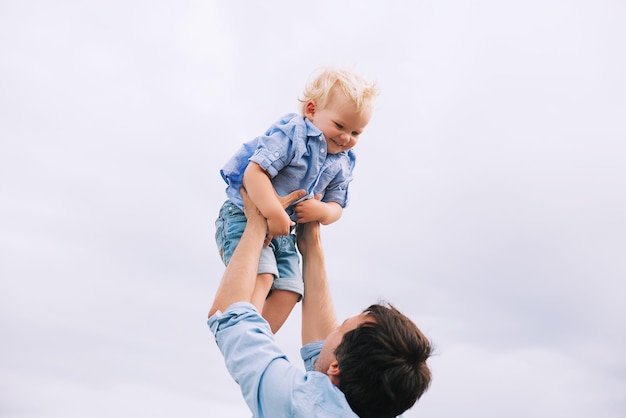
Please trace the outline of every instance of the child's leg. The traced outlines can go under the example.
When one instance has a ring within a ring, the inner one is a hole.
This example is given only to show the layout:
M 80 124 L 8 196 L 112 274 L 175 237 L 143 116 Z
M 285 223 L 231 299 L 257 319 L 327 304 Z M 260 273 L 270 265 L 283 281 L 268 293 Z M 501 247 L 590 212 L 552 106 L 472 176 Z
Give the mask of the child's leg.
M 300 297 L 300 295 L 290 291 L 277 289 L 273 289 L 271 293 L 267 298 L 263 307 L 262 316 L 267 320 L 270 325 L 272 332 L 276 333 L 282 326 Z
M 263 310 L 263 317 L 269 322 L 272 332 L 276 333 L 282 326 L 293 309 L 295 305 L 302 297 L 304 290 L 303 282 L 300 270 L 298 253 L 296 247 L 294 234 L 291 234 L 274 239 L 275 248 L 274 253 L 278 270 L 278 274 L 273 283 L 271 292 L 266 301 Z
M 269 273 L 257 274 L 257 279 L 253 294 L 251 300 L 251 302 L 257 309 L 263 315 L 266 299 L 271 288 L 274 279 L 274 275 Z

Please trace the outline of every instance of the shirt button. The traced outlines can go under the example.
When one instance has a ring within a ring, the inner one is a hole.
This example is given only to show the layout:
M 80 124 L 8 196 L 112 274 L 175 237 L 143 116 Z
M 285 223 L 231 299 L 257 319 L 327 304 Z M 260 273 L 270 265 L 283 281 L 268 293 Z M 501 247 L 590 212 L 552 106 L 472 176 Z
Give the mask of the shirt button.
M 320 153 L 325 153 L 325 149 L 323 148 L 322 147 L 320 151 L 322 152 Z
M 280 155 L 279 152 L 274 152 L 274 156 L 277 157 Z

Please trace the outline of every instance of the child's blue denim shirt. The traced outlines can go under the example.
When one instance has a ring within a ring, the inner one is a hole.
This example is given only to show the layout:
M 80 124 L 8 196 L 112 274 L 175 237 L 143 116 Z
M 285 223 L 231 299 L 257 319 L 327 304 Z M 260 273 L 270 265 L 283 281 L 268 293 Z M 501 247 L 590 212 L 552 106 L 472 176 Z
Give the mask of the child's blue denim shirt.
M 277 193 L 284 196 L 296 190 L 303 189 L 308 193 L 306 199 L 321 193 L 323 202 L 335 202 L 345 208 L 349 202 L 348 187 L 352 179 L 356 157 L 352 149 L 335 154 L 326 154 L 326 140 L 322 132 L 303 116 L 296 114 L 288 114 L 270 127 L 264 134 L 242 145 L 235 155 L 225 164 L 220 173 L 228 185 L 226 191 L 228 198 L 243 210 L 243 202 L 239 190 L 242 185 L 243 173 L 251 160 L 267 172 Z M 286 210 L 292 220 L 296 221 L 292 206 Z

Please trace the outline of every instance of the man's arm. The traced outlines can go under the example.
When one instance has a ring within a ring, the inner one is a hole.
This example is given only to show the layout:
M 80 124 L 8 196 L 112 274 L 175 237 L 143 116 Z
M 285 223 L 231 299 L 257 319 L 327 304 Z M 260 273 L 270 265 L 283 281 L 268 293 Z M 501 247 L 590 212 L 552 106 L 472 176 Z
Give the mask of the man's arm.
M 292 387 L 293 382 L 304 380 L 304 373 L 298 368 L 289 363 L 288 359 L 276 344 L 268 323 L 250 306 L 233 304 L 237 302 L 249 302 L 255 285 L 259 259 L 266 231 L 266 221 L 242 187 L 241 192 L 244 203 L 244 212 L 247 218 L 247 224 L 241 239 L 227 267 L 210 310 L 208 323 L 223 355 L 228 371 L 239 385 L 246 401 L 254 416 L 289 416 L 293 408 Z M 306 191 L 299 190 L 278 199 L 281 205 L 287 206 L 306 195 Z M 215 315 L 217 310 L 223 311 L 224 315 Z
M 247 194 L 244 188 L 240 188 L 241 193 L 244 203 L 244 210 L 247 220 L 246 226 L 243 234 L 224 273 L 209 313 L 209 318 L 218 310 L 223 311 L 234 302 L 250 302 L 255 286 L 261 249 L 267 232 L 267 225 L 266 220 Z M 286 207 L 306 195 L 306 190 L 297 190 L 284 197 L 278 197 L 279 205 Z
M 324 340 L 338 325 L 326 274 L 320 231 L 320 225 L 317 221 L 303 224 L 299 224 L 297 230 L 298 248 L 302 254 L 303 262 L 304 297 L 302 301 L 302 344 L 304 345 L 315 341 Z
M 247 219 L 247 223 L 243 234 L 224 273 L 208 316 L 210 317 L 218 310 L 223 311 L 233 303 L 251 300 L 256 281 L 259 259 L 267 228 L 266 220 L 250 200 L 245 190 L 241 187 L 241 193 L 244 203 L 244 211 Z

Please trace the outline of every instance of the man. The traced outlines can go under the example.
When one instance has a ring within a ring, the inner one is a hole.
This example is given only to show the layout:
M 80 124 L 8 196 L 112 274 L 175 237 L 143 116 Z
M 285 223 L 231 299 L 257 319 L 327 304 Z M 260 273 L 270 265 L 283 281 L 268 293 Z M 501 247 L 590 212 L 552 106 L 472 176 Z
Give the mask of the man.
M 250 302 L 255 285 L 257 266 L 267 230 L 267 222 L 242 189 L 247 226 L 222 279 L 209 314 L 209 323 L 230 373 L 240 386 L 245 399 L 255 417 L 362 417 L 396 417 L 411 407 L 429 386 L 431 374 L 426 362 L 432 350 L 428 340 L 410 320 L 391 306 L 373 305 L 360 314 L 348 319 L 338 326 L 326 276 L 319 223 L 313 222 L 298 226 L 298 246 L 303 258 L 304 297 L 302 301 L 302 355 L 307 372 L 290 363 L 275 342 L 269 326 Z M 283 205 L 288 205 L 302 197 L 305 192 L 297 191 L 282 199 Z

